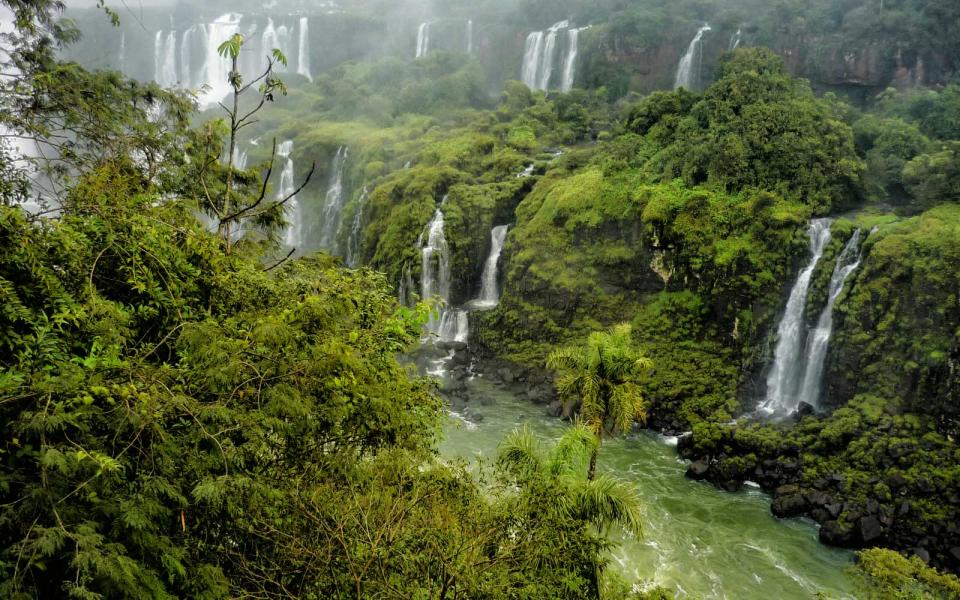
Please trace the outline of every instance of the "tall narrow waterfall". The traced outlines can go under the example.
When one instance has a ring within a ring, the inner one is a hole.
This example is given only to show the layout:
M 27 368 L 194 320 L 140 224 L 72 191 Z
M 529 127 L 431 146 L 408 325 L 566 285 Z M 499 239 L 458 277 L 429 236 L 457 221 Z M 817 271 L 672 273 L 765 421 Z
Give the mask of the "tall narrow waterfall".
M 348 150 L 347 146 L 340 146 L 332 162 L 330 183 L 326 194 L 321 221 L 321 231 L 319 241 L 320 247 L 335 253 L 337 249 L 338 235 L 342 221 L 342 212 L 344 195 L 343 178 L 343 172 L 348 156 Z
M 298 48 L 297 73 L 312 81 L 309 38 L 309 19 L 306 17 L 300 17 L 299 21 Z
M 126 74 L 127 72 L 127 61 L 126 38 L 125 32 L 122 32 L 120 40 L 119 57 L 119 64 L 118 68 L 121 73 Z
M 738 29 L 735 34 L 731 38 L 728 50 L 731 52 L 737 49 L 740 45 L 742 41 L 742 30 Z
M 491 250 L 483 269 L 481 281 L 481 290 L 479 298 L 472 304 L 479 309 L 488 309 L 496 307 L 499 302 L 500 295 L 498 286 L 499 272 L 498 266 L 508 230 L 508 226 L 499 226 L 493 228 L 491 232 Z
M 419 25 L 417 37 L 417 41 L 416 58 L 420 58 L 424 56 L 429 52 L 430 40 L 430 22 L 424 22 Z
M 232 89 L 229 83 L 230 64 L 218 53 L 218 48 L 224 41 L 229 39 L 239 31 L 241 14 L 229 13 L 218 18 L 212 23 L 197 26 L 202 36 L 203 46 L 203 65 L 201 78 L 194 82 L 194 86 L 206 85 L 210 88 L 200 96 L 201 107 L 211 107 L 229 95 Z
M 155 36 L 154 51 L 155 69 L 154 78 L 157 83 L 163 87 L 172 87 L 178 84 L 179 78 L 177 68 L 177 58 L 176 54 L 177 38 L 177 32 L 171 31 L 166 34 L 162 31 L 158 31 Z
M 449 301 L 451 277 L 449 249 L 444 231 L 444 215 L 441 208 L 437 208 L 434 217 L 428 224 L 418 243 L 421 251 L 421 299 L 426 300 L 434 299 L 441 302 L 441 315 L 439 319 L 432 315 L 426 327 L 429 335 L 440 337 L 443 318 L 442 313 L 448 311 L 446 305 Z
M 796 409 L 799 403 L 797 395 L 803 370 L 802 357 L 805 336 L 804 319 L 809 287 L 812 275 L 831 237 L 830 229 L 831 219 L 816 219 L 811 222 L 809 230 L 811 259 L 807 266 L 800 272 L 791 292 L 785 311 L 778 328 L 778 338 L 774 358 L 774 363 L 767 377 L 767 392 L 765 400 L 760 405 L 760 410 L 769 414 L 776 413 L 789 413 Z
M 553 25 L 546 31 L 538 31 L 530 33 L 526 39 L 521 75 L 522 81 L 531 89 L 547 91 L 549 87 L 556 62 L 557 39 L 560 32 L 569 28 L 569 21 L 564 20 Z
M 834 308 L 846 281 L 859 266 L 861 258 L 860 249 L 862 233 L 857 229 L 838 258 L 829 285 L 827 303 L 820 315 L 816 328 L 808 337 L 806 348 L 806 367 L 798 398 L 818 408 L 823 385 L 822 381 L 825 361 L 832 333 Z
M 584 29 L 573 28 L 568 31 L 568 45 L 567 52 L 563 67 L 563 76 L 561 84 L 561 91 L 568 92 L 572 89 L 575 83 L 576 67 L 576 63 L 578 56 L 579 34 Z
M 473 52 L 474 24 L 473 20 L 468 20 L 467 23 L 466 33 L 467 39 L 467 43 L 466 54 L 472 54 Z
M 711 30 L 710 25 L 706 24 L 699 29 L 689 46 L 686 53 L 679 63 L 676 75 L 674 88 L 677 89 L 683 87 L 689 90 L 695 90 L 699 87 L 700 81 L 700 72 L 702 64 L 702 39 L 705 33 Z
M 276 199 L 279 201 L 285 199 L 296 190 L 294 164 L 292 155 L 293 149 L 293 141 L 288 140 L 281 143 L 277 150 L 277 157 L 283 161 L 283 167 L 280 178 Z M 290 223 L 286 231 L 285 238 L 286 245 L 292 247 L 299 247 L 303 244 L 302 235 L 302 217 L 298 199 L 294 197 L 287 202 L 286 211 L 290 218 Z
M 368 188 L 364 187 L 358 200 L 347 242 L 346 257 L 345 257 L 347 266 L 354 268 L 358 266 L 360 261 L 360 246 L 362 242 L 363 225 L 364 213 L 369 196 Z

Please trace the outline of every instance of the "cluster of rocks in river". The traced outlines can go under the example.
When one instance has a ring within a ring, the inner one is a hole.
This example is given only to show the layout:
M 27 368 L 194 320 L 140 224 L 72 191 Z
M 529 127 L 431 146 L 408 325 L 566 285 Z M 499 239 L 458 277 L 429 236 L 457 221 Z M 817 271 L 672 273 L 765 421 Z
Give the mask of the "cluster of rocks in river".
M 691 433 L 678 438 L 678 451 L 683 458 L 690 460 L 686 473 L 690 479 L 707 481 L 724 490 L 737 491 L 748 481 L 752 481 L 773 496 L 771 511 L 777 518 L 808 517 L 820 524 L 819 539 L 825 544 L 852 549 L 881 546 L 915 555 L 934 566 L 956 572 L 960 566 L 960 524 L 951 522 L 922 527 L 915 518 L 912 499 L 937 491 L 930 482 L 918 482 L 914 485 L 927 488 L 907 491 L 908 482 L 901 476 L 894 475 L 882 481 L 875 476 L 867 484 L 884 483 L 894 494 L 893 502 L 855 492 L 842 475 L 833 472 L 811 482 L 804 480 L 800 448 L 775 458 L 753 458 L 751 449 L 744 448 L 712 455 L 695 452 L 696 441 Z M 941 499 L 960 506 L 960 496 Z

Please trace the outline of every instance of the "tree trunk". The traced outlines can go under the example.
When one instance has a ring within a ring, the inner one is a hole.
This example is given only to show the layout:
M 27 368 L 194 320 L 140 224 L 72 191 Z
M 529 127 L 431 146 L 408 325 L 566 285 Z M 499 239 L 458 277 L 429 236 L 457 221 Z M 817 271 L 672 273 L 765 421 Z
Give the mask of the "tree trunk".
M 591 454 L 588 471 L 587 477 L 589 481 L 593 481 L 595 477 L 597 461 L 600 448 L 602 445 L 602 436 L 598 436 L 597 443 Z

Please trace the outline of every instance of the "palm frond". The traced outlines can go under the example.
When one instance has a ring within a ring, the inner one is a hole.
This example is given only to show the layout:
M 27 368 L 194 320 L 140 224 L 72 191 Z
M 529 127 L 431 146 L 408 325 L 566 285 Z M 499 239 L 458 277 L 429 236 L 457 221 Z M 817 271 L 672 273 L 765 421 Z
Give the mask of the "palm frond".
M 552 451 L 549 466 L 551 474 L 555 476 L 574 473 L 582 473 L 582 468 L 597 442 L 595 433 L 583 421 L 578 419 L 573 426 L 567 429 Z
M 498 464 L 513 474 L 523 476 L 529 476 L 543 469 L 544 463 L 540 442 L 528 427 L 524 426 L 513 431 L 505 437 L 498 447 Z
M 576 490 L 575 499 L 571 506 L 575 516 L 590 521 L 602 531 L 606 531 L 611 525 L 617 525 L 625 531 L 640 537 L 642 536 L 642 503 L 636 489 L 606 474 L 600 474 L 592 481 L 586 482 Z

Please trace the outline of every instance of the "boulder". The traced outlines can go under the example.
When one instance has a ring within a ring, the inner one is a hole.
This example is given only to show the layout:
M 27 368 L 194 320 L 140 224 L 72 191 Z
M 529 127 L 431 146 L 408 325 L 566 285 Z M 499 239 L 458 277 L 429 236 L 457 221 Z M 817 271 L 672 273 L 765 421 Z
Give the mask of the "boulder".
M 709 469 L 709 464 L 704 460 L 698 460 L 689 465 L 686 472 L 686 476 L 697 481 L 704 479 Z
M 862 517 L 859 521 L 858 525 L 860 536 L 863 542 L 868 543 L 874 542 L 883 536 L 884 529 L 878 518 L 872 515 Z
M 563 408 L 561 401 L 554 401 L 547 406 L 546 411 L 547 415 L 551 417 L 557 418 L 561 416 Z
M 925 548 L 917 547 L 912 550 L 912 554 L 916 556 L 922 560 L 926 563 L 929 563 L 931 558 L 929 552 Z
M 815 415 L 816 411 L 815 407 L 808 403 L 801 400 L 797 409 L 794 414 L 796 419 L 799 420 L 806 416 L 810 416 Z
M 818 537 L 821 542 L 833 546 L 851 548 L 856 546 L 856 540 L 853 530 L 848 526 L 841 525 L 839 521 L 833 520 L 823 524 L 819 531 Z
M 787 495 L 781 495 L 775 498 L 772 504 L 771 509 L 775 516 L 783 518 L 799 516 L 804 514 L 810 506 L 802 494 L 795 493 Z

